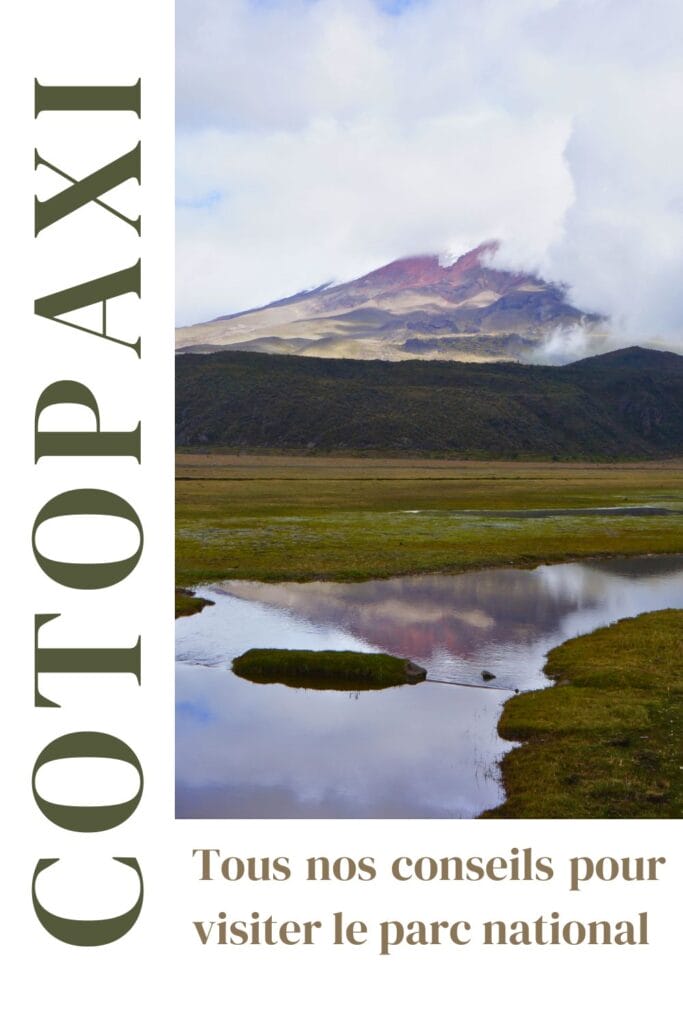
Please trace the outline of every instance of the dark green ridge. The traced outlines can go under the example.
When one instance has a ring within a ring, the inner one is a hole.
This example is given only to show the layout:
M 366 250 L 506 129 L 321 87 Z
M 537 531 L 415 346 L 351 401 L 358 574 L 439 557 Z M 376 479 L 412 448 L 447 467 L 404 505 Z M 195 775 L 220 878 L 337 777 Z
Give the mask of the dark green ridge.
M 228 351 L 210 355 L 183 354 L 176 359 L 176 443 L 183 447 L 222 446 L 238 450 L 413 454 L 438 454 L 471 458 L 635 459 L 676 456 L 683 453 L 683 356 L 636 347 L 586 359 L 563 367 L 502 363 L 481 364 L 415 360 L 396 362 L 308 358 Z

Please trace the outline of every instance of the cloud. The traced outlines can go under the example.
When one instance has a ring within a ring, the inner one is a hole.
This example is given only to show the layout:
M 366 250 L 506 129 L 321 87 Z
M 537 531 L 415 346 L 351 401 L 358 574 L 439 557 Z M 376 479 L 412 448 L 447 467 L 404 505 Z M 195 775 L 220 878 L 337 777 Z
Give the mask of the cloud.
M 620 339 L 658 337 L 677 348 L 683 336 L 683 301 L 679 287 L 683 265 L 683 76 L 678 69 L 683 42 L 683 7 L 675 0 L 476 0 L 259 0 L 178 0 L 177 11 L 178 323 L 187 323 L 254 306 L 332 279 L 349 279 L 399 256 L 422 252 L 459 253 L 490 236 L 502 239 L 498 264 L 538 270 L 548 278 L 566 282 L 577 306 L 610 314 Z
M 178 228 L 181 311 L 187 303 L 191 315 L 218 314 L 258 304 L 331 279 L 348 279 L 401 255 L 417 252 L 462 252 L 488 237 L 524 237 L 531 249 L 545 246 L 559 227 L 555 195 L 568 193 L 571 184 L 562 160 L 554 154 L 561 150 L 565 127 L 545 121 L 520 124 L 501 111 L 472 117 L 455 115 L 430 118 L 412 126 L 408 140 L 402 126 L 369 118 L 343 124 L 331 119 L 317 120 L 299 132 L 233 136 L 214 130 L 202 131 L 188 146 L 181 141 L 178 148 L 179 188 Z M 493 149 L 505 154 L 506 174 L 489 158 Z M 196 144 L 204 154 L 201 171 L 193 165 Z M 212 183 L 223 182 L 222 198 L 215 201 Z M 534 208 L 534 225 L 528 223 L 528 209 Z

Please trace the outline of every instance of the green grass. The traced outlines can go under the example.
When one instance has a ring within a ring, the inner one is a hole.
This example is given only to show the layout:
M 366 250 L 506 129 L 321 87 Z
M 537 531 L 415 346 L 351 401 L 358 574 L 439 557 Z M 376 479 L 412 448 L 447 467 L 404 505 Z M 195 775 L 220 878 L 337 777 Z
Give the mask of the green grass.
M 422 681 L 427 672 L 405 659 L 379 653 L 269 649 L 252 649 L 233 660 L 232 668 L 236 674 L 253 682 L 281 682 L 319 689 L 375 689 Z
M 269 581 L 325 579 L 347 581 L 440 571 L 454 572 L 486 566 L 535 564 L 596 556 L 680 552 L 683 532 L 683 491 L 680 462 L 635 464 L 483 463 L 440 460 L 233 456 L 209 453 L 179 456 L 176 511 L 177 583 L 191 587 L 203 581 L 237 578 Z M 549 519 L 523 519 L 487 516 L 485 512 L 653 503 L 682 510 L 674 516 L 648 518 L 563 516 Z M 413 509 L 425 510 L 421 515 L 406 514 Z M 453 509 L 462 515 L 443 515 Z
M 679 742 L 683 731 L 683 611 L 671 610 L 644 614 L 572 640 L 551 651 L 544 671 L 557 682 L 554 687 L 517 696 L 505 704 L 498 731 L 503 738 L 523 742 L 503 759 L 502 769 L 507 798 L 503 805 L 486 813 L 484 817 L 529 818 L 683 817 L 683 753 Z
M 184 588 L 176 588 L 175 595 L 175 618 L 186 617 L 201 611 L 205 607 L 215 604 L 210 600 L 197 597 L 191 591 Z

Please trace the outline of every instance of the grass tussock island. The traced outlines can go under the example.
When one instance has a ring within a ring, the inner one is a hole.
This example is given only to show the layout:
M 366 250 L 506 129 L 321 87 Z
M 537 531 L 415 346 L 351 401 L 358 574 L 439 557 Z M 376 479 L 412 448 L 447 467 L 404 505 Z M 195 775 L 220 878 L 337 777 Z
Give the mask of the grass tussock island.
M 175 618 L 186 617 L 194 614 L 203 610 L 203 608 L 215 604 L 211 600 L 195 596 L 193 592 L 186 588 L 176 588 L 175 595 Z
M 557 682 L 553 687 L 516 696 L 505 704 L 499 726 L 500 736 L 523 743 L 504 758 L 502 768 L 507 798 L 504 804 L 482 815 L 488 818 L 621 818 L 638 817 L 677 818 L 683 816 L 683 756 L 679 745 L 683 729 L 683 610 L 668 610 L 643 614 L 571 640 L 551 651 L 544 671 Z
M 251 649 L 233 660 L 232 666 L 234 673 L 250 681 L 264 683 L 279 682 L 319 689 L 378 689 L 393 686 L 418 683 L 426 678 L 426 671 L 408 660 L 381 653 L 268 649 Z

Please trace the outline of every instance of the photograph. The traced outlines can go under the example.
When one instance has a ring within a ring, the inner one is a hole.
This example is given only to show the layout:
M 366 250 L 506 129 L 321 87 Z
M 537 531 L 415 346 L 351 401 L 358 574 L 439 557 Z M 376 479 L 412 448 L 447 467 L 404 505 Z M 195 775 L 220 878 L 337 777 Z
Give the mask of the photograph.
M 683 113 L 683 95 L 668 38 L 648 32 L 646 7 L 608 3 L 477 3 L 436 0 L 200 3 L 178 0 L 176 51 L 176 554 L 176 813 L 179 818 L 676 818 L 683 812 L 683 647 L 683 344 L 680 272 L 680 155 L 668 131 Z

